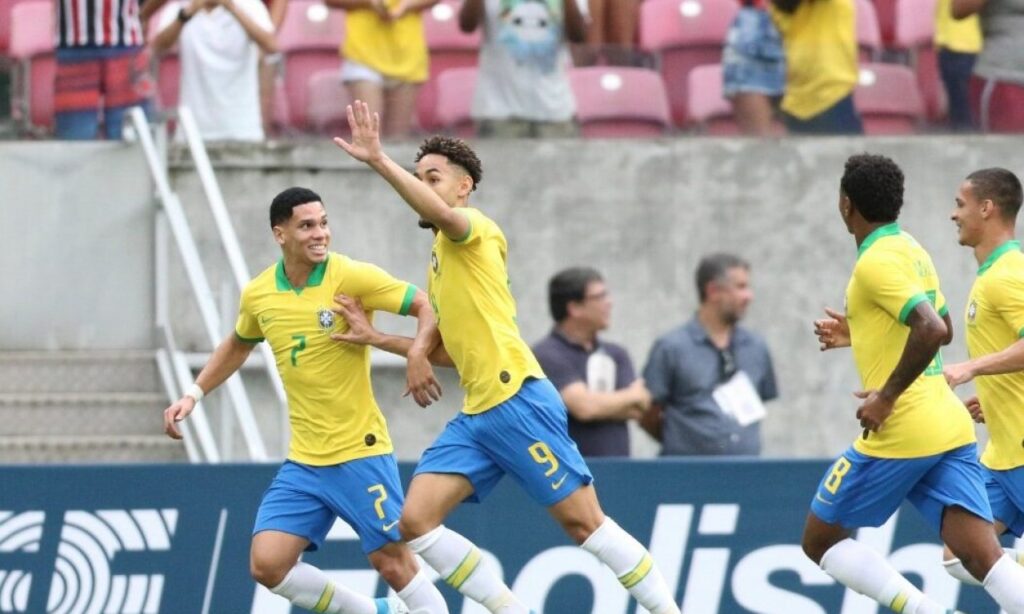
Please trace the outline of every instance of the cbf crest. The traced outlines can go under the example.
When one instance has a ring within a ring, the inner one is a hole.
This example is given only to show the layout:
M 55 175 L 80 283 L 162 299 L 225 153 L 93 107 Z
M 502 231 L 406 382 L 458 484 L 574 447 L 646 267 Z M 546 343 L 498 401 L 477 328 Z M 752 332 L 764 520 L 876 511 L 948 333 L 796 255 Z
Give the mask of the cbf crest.
M 434 273 L 437 274 L 439 269 L 439 261 L 437 257 L 436 250 L 432 250 L 431 255 L 431 268 Z
M 317 312 L 318 325 L 322 331 L 329 331 L 334 328 L 335 322 L 335 314 L 329 309 L 324 307 L 320 307 Z
M 977 305 L 976 301 L 972 300 L 968 306 L 967 315 L 968 321 L 974 323 L 977 313 Z

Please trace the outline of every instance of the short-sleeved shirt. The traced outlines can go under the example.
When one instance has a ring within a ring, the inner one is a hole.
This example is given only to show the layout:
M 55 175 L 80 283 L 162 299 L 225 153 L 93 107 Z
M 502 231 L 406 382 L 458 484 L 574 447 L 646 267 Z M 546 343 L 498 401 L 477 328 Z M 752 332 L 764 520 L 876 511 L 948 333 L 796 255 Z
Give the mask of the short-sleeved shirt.
M 429 60 L 421 14 L 417 11 L 408 12 L 398 19 L 385 21 L 375 11 L 368 9 L 346 10 L 346 32 L 341 51 L 344 58 L 372 68 L 386 77 L 412 83 L 427 81 Z M 388 0 L 387 5 L 392 8 L 398 4 L 400 0 Z
M 788 14 L 772 6 L 772 15 L 783 39 L 787 68 L 786 90 L 781 105 L 782 110 L 799 119 L 807 120 L 825 111 L 853 92 L 858 79 L 858 67 L 854 0 L 816 0 L 801 2 L 794 13 Z
M 683 325 L 659 338 L 651 349 L 643 375 L 654 402 L 664 406 L 662 455 L 759 455 L 761 450 L 760 421 L 743 427 L 732 417 L 723 412 L 712 396 L 715 389 L 724 380 L 721 352 L 713 343 L 696 317 Z M 762 399 L 767 401 L 778 397 L 775 375 L 767 344 L 756 334 L 742 327 L 735 327 L 727 350 L 732 354 L 736 369 L 744 371 Z
M 533 353 L 520 334 L 516 320 L 516 305 L 511 292 L 507 268 L 507 241 L 498 225 L 478 210 L 471 208 L 459 208 L 469 221 L 467 235 L 456 242 L 438 231 L 433 245 L 428 273 L 428 292 L 445 348 L 455 364 L 465 396 L 463 412 L 473 414 L 485 412 L 515 395 L 527 377 L 543 378 L 544 374 Z
M 1024 47 L 1021 43 L 1021 32 L 1024 32 L 1024 0 L 988 0 L 979 13 L 984 45 L 975 66 L 975 73 L 983 78 L 1002 80 L 1024 85 Z
M 931 258 L 915 239 L 893 223 L 879 227 L 866 237 L 859 248 L 858 256 L 846 293 L 846 314 L 850 332 L 852 351 L 864 390 L 881 390 L 902 357 L 910 331 L 907 320 L 918 304 L 929 301 L 940 315 L 945 315 L 948 311 Z M 915 458 L 942 453 L 975 441 L 973 426 L 963 404 L 947 384 L 943 376 L 941 354 L 936 354 L 934 360 L 897 399 L 892 413 L 877 432 L 871 432 L 866 440 L 859 435 L 853 446 L 863 455 L 885 458 Z
M 1024 256 L 1017 241 L 1009 241 L 998 247 L 980 267 L 969 297 L 965 314 L 967 347 L 972 359 L 1002 351 L 1024 337 Z M 974 380 L 990 437 L 980 461 L 992 470 L 1007 470 L 1024 466 L 1024 370 L 1011 373 L 981 376 Z
M 291 432 L 289 459 L 309 465 L 326 466 L 393 451 L 385 420 L 375 400 L 371 386 L 369 348 L 332 341 L 330 334 L 347 330 L 348 324 L 332 312 L 333 298 L 340 293 L 359 298 L 372 321 L 372 311 L 381 310 L 404 315 L 409 312 L 416 290 L 415 286 L 398 280 L 376 266 L 333 253 L 313 269 L 304 288 L 293 288 L 286 275 L 283 260 L 269 267 L 243 289 L 235 332 L 242 341 L 256 343 L 266 339 L 271 348 L 287 394 Z
M 936 15 L 934 40 L 935 46 L 959 53 L 968 53 L 977 54 L 982 48 L 981 30 L 978 15 L 972 15 L 963 19 L 954 19 L 951 10 L 952 0 L 938 0 L 936 8 Z
M 597 339 L 591 350 L 570 340 L 556 328 L 533 346 L 534 354 L 550 381 L 560 392 L 569 385 L 579 382 L 596 392 L 610 392 L 628 387 L 636 378 L 632 363 L 624 347 Z M 583 456 L 611 456 L 628 457 L 630 453 L 628 428 L 624 420 L 599 420 L 582 422 L 569 413 L 569 433 Z

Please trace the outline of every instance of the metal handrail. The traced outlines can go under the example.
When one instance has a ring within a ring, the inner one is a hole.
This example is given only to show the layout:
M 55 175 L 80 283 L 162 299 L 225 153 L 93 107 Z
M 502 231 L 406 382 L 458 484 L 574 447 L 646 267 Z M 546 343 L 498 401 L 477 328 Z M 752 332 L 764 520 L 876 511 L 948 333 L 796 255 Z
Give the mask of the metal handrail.
M 221 342 L 221 323 L 208 279 L 202 266 L 198 250 L 188 225 L 183 206 L 175 193 L 171 190 L 166 168 L 162 163 L 153 139 L 148 121 L 141 108 L 135 106 L 129 113 L 144 153 L 171 231 L 176 243 L 197 303 L 209 341 L 215 347 Z M 266 448 L 258 429 L 249 400 L 237 371 L 224 383 L 251 459 L 259 461 L 267 460 Z

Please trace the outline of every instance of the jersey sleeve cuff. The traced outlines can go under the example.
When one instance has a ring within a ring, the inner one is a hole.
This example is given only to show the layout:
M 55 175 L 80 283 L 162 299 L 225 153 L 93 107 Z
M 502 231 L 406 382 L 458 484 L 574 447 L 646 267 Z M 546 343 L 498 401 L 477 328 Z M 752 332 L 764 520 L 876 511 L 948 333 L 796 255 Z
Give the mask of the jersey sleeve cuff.
M 458 244 L 464 243 L 472 236 L 473 228 L 472 220 L 469 215 L 464 214 L 460 213 L 466 219 L 468 224 L 467 229 L 464 235 L 457 239 L 452 239 L 452 242 Z
M 948 309 L 948 305 L 944 305 L 939 309 L 938 310 L 938 314 L 940 317 L 944 317 L 948 314 L 949 310 Z
M 898 319 L 901 323 L 905 324 L 907 323 L 907 319 L 915 307 L 922 302 L 929 300 L 926 294 L 920 293 L 910 297 L 901 310 L 899 314 Z
M 235 331 L 235 335 L 238 340 L 245 343 L 253 344 L 257 344 L 264 341 L 264 337 L 246 337 Z
M 408 315 L 410 309 L 416 293 L 418 289 L 414 284 L 408 284 L 407 288 L 400 307 L 398 314 L 403 316 Z

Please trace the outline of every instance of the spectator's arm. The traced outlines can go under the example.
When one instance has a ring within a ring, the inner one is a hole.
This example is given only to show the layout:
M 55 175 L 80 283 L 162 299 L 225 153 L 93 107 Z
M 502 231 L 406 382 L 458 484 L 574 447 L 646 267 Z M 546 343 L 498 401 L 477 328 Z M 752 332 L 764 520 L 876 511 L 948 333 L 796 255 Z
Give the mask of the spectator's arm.
M 266 54 L 270 54 L 277 53 L 278 49 L 276 40 L 272 26 L 268 29 L 259 24 L 247 13 L 238 7 L 236 3 L 232 0 L 216 0 L 236 18 L 247 34 L 260 48 Z
M 459 12 L 459 26 L 462 31 L 468 33 L 472 32 L 478 28 L 484 19 L 485 12 L 483 0 L 465 0 Z
M 571 415 L 581 422 L 604 420 L 617 420 L 621 421 L 640 418 L 650 404 L 650 395 L 647 391 L 642 379 L 637 379 L 629 387 L 611 392 L 597 392 L 589 390 L 583 382 L 577 381 L 561 389 L 560 393 Z
M 984 8 L 987 0 L 952 0 L 951 5 L 951 13 L 953 18 L 958 20 L 966 18 L 979 12 Z
M 185 24 L 176 15 L 167 25 L 162 28 L 151 43 L 152 49 L 158 54 L 165 52 L 173 47 L 179 38 Z M 196 14 L 202 7 L 202 0 L 192 0 L 188 5 L 183 7 L 186 17 L 190 18 Z
M 275 33 L 279 31 L 284 21 L 287 12 L 287 8 L 289 0 L 271 0 L 268 10 L 269 12 Z
M 140 11 L 140 20 L 144 28 L 151 17 L 161 8 L 166 4 L 168 0 L 146 0 L 141 4 Z
M 571 43 L 581 43 L 585 42 L 587 28 L 585 19 L 580 11 L 576 0 L 563 0 L 564 14 L 565 19 L 564 28 L 566 39 Z

